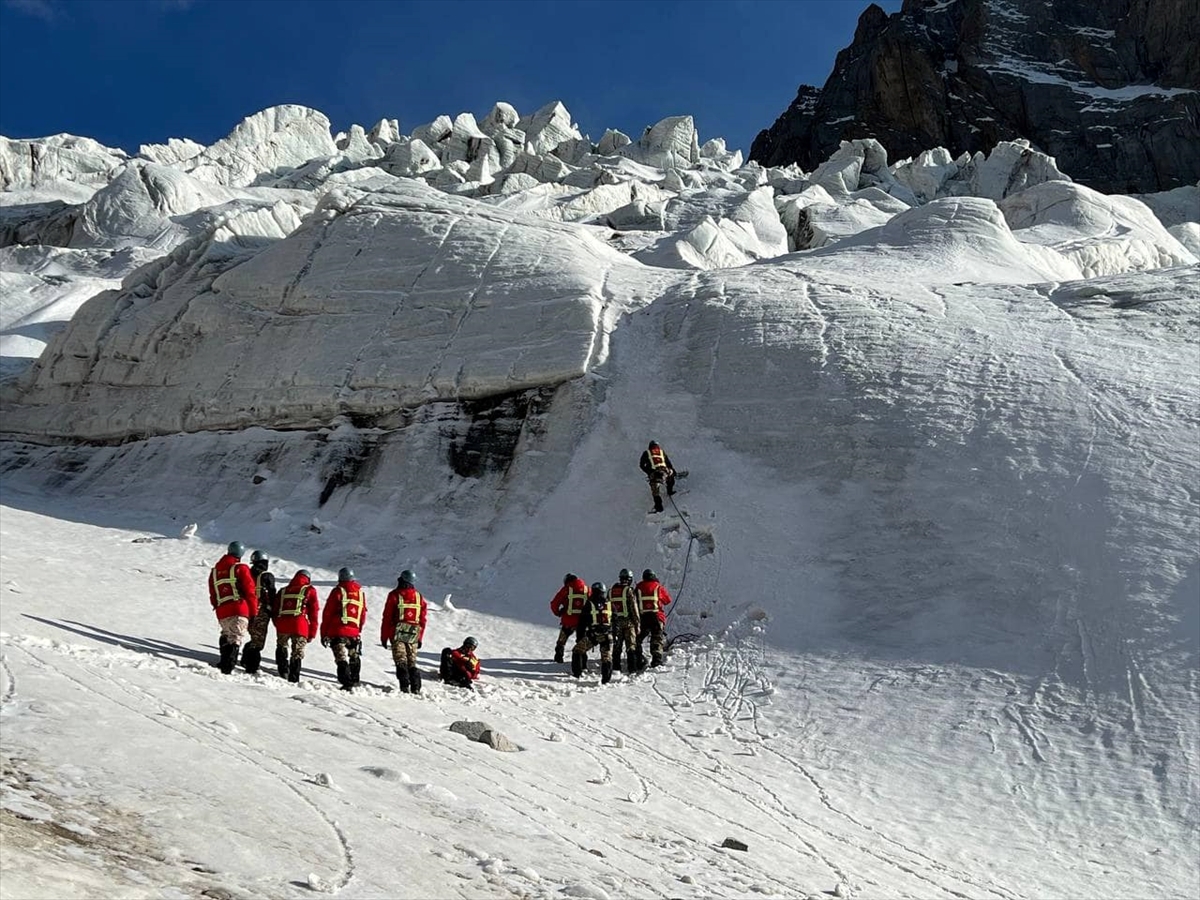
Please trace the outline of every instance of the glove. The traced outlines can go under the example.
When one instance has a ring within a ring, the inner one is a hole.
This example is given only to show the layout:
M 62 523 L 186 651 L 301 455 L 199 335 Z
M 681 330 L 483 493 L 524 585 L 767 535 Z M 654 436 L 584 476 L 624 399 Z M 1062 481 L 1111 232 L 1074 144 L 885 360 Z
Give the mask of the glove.
M 422 641 L 421 643 L 420 639 L 417 643 L 417 648 L 418 650 L 421 649 L 422 645 Z
M 323 647 L 328 648 L 330 645 L 330 639 L 327 637 L 321 637 L 321 643 Z

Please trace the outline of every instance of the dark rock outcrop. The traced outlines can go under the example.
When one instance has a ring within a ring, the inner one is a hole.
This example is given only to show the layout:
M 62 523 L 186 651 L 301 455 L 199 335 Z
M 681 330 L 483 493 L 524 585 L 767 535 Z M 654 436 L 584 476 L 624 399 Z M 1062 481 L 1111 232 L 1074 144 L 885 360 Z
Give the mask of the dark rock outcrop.
M 761 131 L 751 147 L 751 159 L 770 166 L 796 163 L 810 171 L 837 149 L 842 140 L 866 137 L 878 138 L 894 160 L 942 145 L 954 153 L 988 151 L 999 141 L 1026 137 L 1036 148 L 1056 158 L 1060 169 L 1080 183 L 1104 192 L 1153 192 L 1196 183 L 1200 175 L 1200 20 L 1194 0 L 912 0 L 905 0 L 901 12 L 889 16 L 874 3 L 862 14 L 852 44 L 838 54 L 832 75 L 821 90 L 802 84 L 795 101 L 770 129 Z

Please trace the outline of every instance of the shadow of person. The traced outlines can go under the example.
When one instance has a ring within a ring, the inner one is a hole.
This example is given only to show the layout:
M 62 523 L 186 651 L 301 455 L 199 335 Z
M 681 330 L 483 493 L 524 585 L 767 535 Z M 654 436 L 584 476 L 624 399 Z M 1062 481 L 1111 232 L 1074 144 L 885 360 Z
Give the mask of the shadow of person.
M 212 663 L 215 658 L 215 645 L 211 654 L 202 648 L 188 647 L 171 642 L 142 636 L 129 635 L 111 631 L 85 623 L 49 619 L 23 612 L 25 617 L 86 638 L 141 653 L 165 659 L 184 659 Z

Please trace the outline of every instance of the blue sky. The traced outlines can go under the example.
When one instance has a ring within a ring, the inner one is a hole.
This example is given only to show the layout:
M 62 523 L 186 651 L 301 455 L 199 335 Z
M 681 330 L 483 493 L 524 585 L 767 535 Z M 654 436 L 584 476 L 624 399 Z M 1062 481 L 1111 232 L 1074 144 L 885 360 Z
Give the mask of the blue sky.
M 337 131 L 356 123 L 369 127 L 382 117 L 398 118 L 404 134 L 442 113 L 485 115 L 497 100 L 511 102 L 523 115 L 552 100 L 561 100 L 594 141 L 610 126 L 636 137 L 644 127 L 670 115 L 693 114 L 703 140 L 720 135 L 742 150 L 789 105 L 800 83 L 824 84 L 837 52 L 848 43 L 867 0 L 646 0 L 391 2 L 379 0 L 0 0 L 0 135 L 31 138 L 65 131 L 137 152 L 138 145 L 183 136 L 208 144 L 228 133 L 242 118 L 270 105 L 296 102 L 327 113 Z M 879 3 L 888 13 L 899 10 L 899 0 Z

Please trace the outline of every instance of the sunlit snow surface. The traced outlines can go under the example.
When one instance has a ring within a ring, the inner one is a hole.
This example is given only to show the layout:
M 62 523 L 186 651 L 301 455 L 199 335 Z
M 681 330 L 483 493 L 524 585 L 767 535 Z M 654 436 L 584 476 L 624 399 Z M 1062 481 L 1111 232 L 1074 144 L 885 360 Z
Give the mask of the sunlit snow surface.
M 1189 242 L 1198 192 L 1111 199 L 1069 183 L 1047 158 L 1010 144 L 975 160 L 936 152 L 891 167 L 875 142 L 848 144 L 816 173 L 757 169 L 671 118 L 634 143 L 613 131 L 592 148 L 554 103 L 523 119 L 503 103 L 482 121 L 444 118 L 402 138 L 392 120 L 332 138 L 321 114 L 291 106 L 259 115 L 212 148 L 177 140 L 133 161 L 82 139 L 59 137 L 49 182 L 19 168 L 29 147 L 0 147 L 4 232 L 27 245 L 1 249 L 5 370 L 0 502 L 3 892 L 5 896 L 468 897 L 1175 897 L 1196 895 L 1200 716 L 1200 278 Z M 338 691 L 328 650 L 310 646 L 302 683 L 216 672 L 216 626 L 203 589 L 207 570 L 231 538 L 268 551 L 280 576 L 309 567 L 326 595 L 339 566 L 353 565 L 370 595 L 362 689 Z M 566 571 L 609 582 L 622 567 L 655 569 L 677 597 L 667 628 L 677 640 L 665 668 L 603 686 L 550 661 L 556 626 L 547 604 Z M 408 566 L 431 602 L 423 698 L 400 695 L 377 631 L 385 594 Z M 675 506 L 655 517 L 636 460 L 653 437 L 689 472 Z M 469 633 L 479 638 L 485 673 L 474 695 L 435 682 L 436 652 Z M 496 426 L 497 409 L 517 424 L 507 458 L 465 467 L 454 455 Z M 447 730 L 458 719 L 486 720 L 521 748 L 504 754 Z

